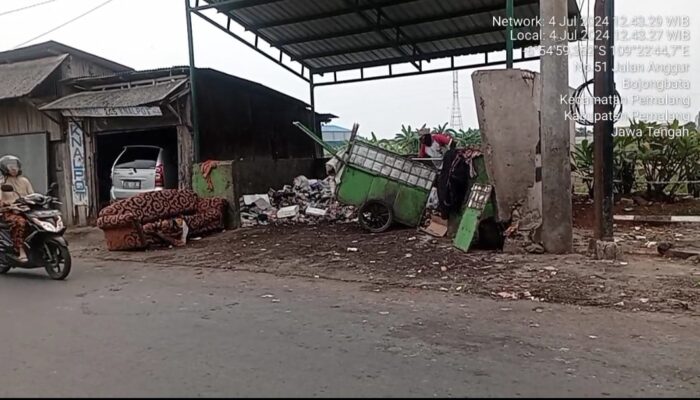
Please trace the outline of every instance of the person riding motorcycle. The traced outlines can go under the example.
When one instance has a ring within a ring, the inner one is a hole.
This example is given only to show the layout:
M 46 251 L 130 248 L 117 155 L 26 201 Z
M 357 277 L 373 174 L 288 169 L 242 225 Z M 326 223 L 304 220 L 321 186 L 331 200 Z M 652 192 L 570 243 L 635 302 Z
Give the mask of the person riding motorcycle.
M 9 208 L 17 199 L 34 193 L 31 183 L 26 177 L 22 175 L 21 161 L 15 156 L 8 155 L 0 158 L 0 172 L 2 176 L 0 179 L 0 184 L 13 186 L 14 192 L 2 192 L 2 196 L 0 200 L 0 214 L 5 221 L 10 225 L 10 231 L 15 249 L 18 252 L 20 261 L 27 261 L 27 256 L 23 246 L 24 241 L 28 227 L 28 222 L 23 216 Z

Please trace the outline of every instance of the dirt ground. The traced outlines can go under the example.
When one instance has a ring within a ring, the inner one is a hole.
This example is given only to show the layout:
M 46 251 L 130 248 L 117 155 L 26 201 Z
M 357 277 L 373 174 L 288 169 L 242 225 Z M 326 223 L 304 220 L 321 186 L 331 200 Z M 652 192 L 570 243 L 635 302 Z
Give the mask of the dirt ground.
M 474 294 L 509 300 L 523 299 L 535 302 L 547 302 L 611 308 L 632 312 L 641 311 L 679 312 L 700 315 L 700 266 L 688 261 L 663 259 L 649 243 L 658 240 L 700 244 L 700 230 L 695 226 L 668 225 L 660 227 L 627 225 L 618 227 L 618 240 L 627 255 L 624 262 L 595 261 L 585 256 L 590 231 L 577 229 L 575 236 L 576 254 L 563 256 L 526 254 L 516 255 L 482 251 L 464 253 L 452 247 L 450 240 L 435 238 L 418 232 L 414 229 L 394 229 L 381 234 L 370 234 L 361 230 L 356 223 L 330 225 L 261 227 L 247 228 L 224 232 L 191 242 L 184 248 L 150 250 L 143 252 L 109 252 L 104 249 L 100 230 L 74 231 L 69 238 L 75 257 L 120 261 L 139 261 L 163 265 L 227 269 L 363 282 L 367 290 L 379 291 L 392 287 L 411 287 L 449 292 L 455 295 Z

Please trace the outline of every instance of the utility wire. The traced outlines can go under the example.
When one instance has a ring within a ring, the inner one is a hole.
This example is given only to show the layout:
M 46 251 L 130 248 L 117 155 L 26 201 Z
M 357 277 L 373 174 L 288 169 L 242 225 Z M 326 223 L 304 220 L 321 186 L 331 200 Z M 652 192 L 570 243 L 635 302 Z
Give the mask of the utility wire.
M 589 56 L 591 33 L 589 30 L 589 22 L 594 19 L 590 19 L 590 0 L 582 0 L 579 9 L 582 10 L 585 8 L 586 15 L 585 20 L 586 37 L 585 48 L 585 57 L 582 51 L 581 45 L 581 41 L 577 41 L 578 57 L 581 64 L 581 68 L 584 80 L 582 81 L 586 82 L 589 80 L 588 75 L 590 61 Z M 590 89 L 590 86 L 587 86 L 588 93 L 592 98 L 593 94 Z M 587 105 L 583 104 L 583 112 L 587 113 Z M 593 37 L 595 37 L 595 25 L 593 28 Z
M 2 12 L 0 12 L 0 16 L 8 15 L 17 12 L 29 9 L 46 4 L 51 3 L 57 1 L 55 0 L 47 0 L 42 2 L 41 2 L 15 9 Z
M 81 18 L 95 11 L 113 1 L 114 0 L 106 0 L 106 1 L 91 9 L 49 30 L 35 37 L 17 45 L 13 48 L 15 49 L 25 45 L 33 41 L 49 34 L 76 21 Z

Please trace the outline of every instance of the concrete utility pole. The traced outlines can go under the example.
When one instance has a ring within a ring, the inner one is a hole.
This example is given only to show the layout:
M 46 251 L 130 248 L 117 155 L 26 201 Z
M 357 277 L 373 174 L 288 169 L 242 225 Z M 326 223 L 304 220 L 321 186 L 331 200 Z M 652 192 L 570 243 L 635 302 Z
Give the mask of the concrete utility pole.
M 570 151 L 570 121 L 566 120 L 567 104 L 561 101 L 561 95 L 569 95 L 568 63 L 567 52 L 563 51 L 568 44 L 568 25 L 567 21 L 568 13 L 567 0 L 540 0 L 540 15 L 542 23 L 540 43 L 544 50 L 540 63 L 542 89 L 541 94 L 540 114 L 542 163 L 542 243 L 547 252 L 559 254 L 571 252 L 573 244 Z
M 608 242 L 613 241 L 613 136 L 614 122 L 612 118 L 614 111 L 614 106 L 611 101 L 595 101 L 594 106 L 594 114 L 597 118 L 594 127 L 594 216 L 595 220 L 594 233 L 595 239 Z M 614 0 L 596 0 L 594 11 L 596 24 L 593 32 L 595 36 L 594 49 L 594 100 L 612 99 L 615 94 L 613 69 L 614 59 L 612 48 L 614 41 L 613 34 Z

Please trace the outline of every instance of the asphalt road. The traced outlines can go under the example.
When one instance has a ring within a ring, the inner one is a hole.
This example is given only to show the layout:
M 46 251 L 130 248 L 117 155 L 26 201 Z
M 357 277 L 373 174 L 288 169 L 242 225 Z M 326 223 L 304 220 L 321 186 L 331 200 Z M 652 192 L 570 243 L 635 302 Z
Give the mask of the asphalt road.
M 621 312 L 611 310 L 552 305 L 525 301 L 502 301 L 424 291 L 392 290 L 380 293 L 356 283 L 278 277 L 271 275 L 120 263 L 77 261 L 70 279 L 64 282 L 49 281 L 42 272 L 14 272 L 0 278 L 0 396 L 148 396 L 314 396 L 390 397 L 479 396 L 700 396 L 700 321 L 696 316 Z

